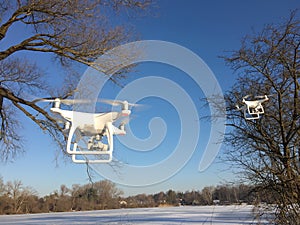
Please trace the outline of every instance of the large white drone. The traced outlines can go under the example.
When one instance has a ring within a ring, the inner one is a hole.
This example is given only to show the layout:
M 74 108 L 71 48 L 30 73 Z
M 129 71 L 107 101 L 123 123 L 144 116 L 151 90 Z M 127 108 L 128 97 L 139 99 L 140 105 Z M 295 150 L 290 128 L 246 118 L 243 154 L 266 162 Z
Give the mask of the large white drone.
M 35 101 L 53 102 L 53 107 L 49 110 L 54 114 L 60 116 L 64 123 L 64 128 L 67 133 L 68 131 L 68 136 L 66 152 L 72 156 L 73 163 L 107 163 L 112 161 L 112 155 L 114 147 L 113 143 L 113 135 L 126 135 L 125 126 L 129 120 L 129 116 L 132 112 L 128 108 L 137 104 L 131 104 L 126 101 L 114 100 L 99 100 L 102 102 L 116 106 L 121 106 L 121 111 L 117 112 L 94 113 L 80 112 L 78 111 L 61 109 L 59 105 L 64 104 L 69 105 L 77 103 L 81 103 L 92 102 L 87 100 L 75 100 L 54 98 L 56 99 L 39 99 Z M 118 127 L 113 124 L 121 118 L 123 118 Z
M 240 105 L 236 105 L 237 110 L 241 111 L 242 109 L 246 120 L 254 120 L 259 119 L 262 114 L 264 114 L 264 109 L 262 103 L 269 100 L 268 96 L 267 95 L 261 96 L 255 96 L 253 100 L 246 100 L 252 95 L 247 95 L 243 97 L 242 102 L 244 105 L 241 107 L 238 106 Z

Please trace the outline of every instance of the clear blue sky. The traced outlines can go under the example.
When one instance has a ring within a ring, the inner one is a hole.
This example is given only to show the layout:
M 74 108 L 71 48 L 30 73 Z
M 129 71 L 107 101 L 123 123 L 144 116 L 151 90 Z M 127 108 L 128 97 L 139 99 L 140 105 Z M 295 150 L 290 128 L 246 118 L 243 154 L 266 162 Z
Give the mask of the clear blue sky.
M 300 3 L 295 0 L 255 0 L 249 1 L 231 0 L 223 1 L 219 0 L 161 1 L 157 0 L 156 16 L 133 19 L 131 23 L 140 34 L 142 40 L 162 40 L 176 43 L 189 49 L 202 58 L 214 73 L 224 92 L 234 83 L 235 76 L 219 57 L 226 51 L 239 48 L 242 37 L 251 33 L 253 29 L 259 31 L 266 24 L 279 21 L 289 15 L 289 11 L 300 7 Z M 55 160 L 56 153 L 49 137 L 41 132 L 31 121 L 24 119 L 24 128 L 22 132 L 28 141 L 24 144 L 26 153 L 17 158 L 14 162 L 0 165 L 0 174 L 5 181 L 19 179 L 27 186 L 30 186 L 37 190 L 40 195 L 45 195 L 59 188 L 61 184 L 66 184 L 69 188 L 73 184 L 84 184 L 88 182 L 85 166 L 63 161 L 60 156 L 57 167 Z M 157 162 L 167 157 L 179 137 L 178 116 L 172 106 L 165 101 L 155 98 L 150 98 L 140 101 L 152 106 L 143 111 L 134 110 L 134 118 L 132 122 L 133 133 L 141 138 L 146 138 L 150 135 L 147 127 L 150 119 L 155 116 L 163 118 L 168 127 L 166 137 L 162 144 L 149 153 L 144 153 L 131 151 L 120 143 L 116 142 L 116 156 L 136 165 L 147 165 Z M 182 191 L 194 189 L 201 190 L 204 186 L 215 185 L 233 178 L 230 172 L 226 170 L 226 166 L 216 161 L 206 170 L 200 173 L 197 168 L 208 136 L 206 129 L 208 124 L 204 123 L 201 127 L 201 131 L 197 148 L 188 164 L 173 177 L 161 183 L 144 187 L 134 188 L 120 185 L 119 187 L 128 195 L 143 193 L 153 193 L 170 189 L 177 191 Z M 182 86 L 191 97 L 196 106 L 200 116 L 201 110 L 199 98 L 203 97 L 201 90 L 188 78 L 174 68 L 169 68 L 164 66 L 144 63 L 136 68 L 136 75 L 144 77 L 156 75 L 170 79 Z M 108 86 L 103 92 L 103 97 L 115 97 L 121 88 Z M 125 83 L 133 81 L 137 76 L 133 74 Z M 94 181 L 104 178 L 94 173 Z M 221 150 L 218 156 L 222 156 Z

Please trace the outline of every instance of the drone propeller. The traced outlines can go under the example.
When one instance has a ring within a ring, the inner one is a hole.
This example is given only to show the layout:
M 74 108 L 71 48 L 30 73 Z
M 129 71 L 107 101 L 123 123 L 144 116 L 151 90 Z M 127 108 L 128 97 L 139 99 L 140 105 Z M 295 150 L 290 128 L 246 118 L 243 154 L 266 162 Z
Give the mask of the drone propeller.
M 264 98 L 269 97 L 266 95 L 261 95 L 259 96 L 255 96 L 255 98 L 263 99 Z
M 35 99 L 34 101 L 32 101 L 33 103 L 40 102 L 53 102 L 56 106 L 54 107 L 59 107 L 59 106 L 61 103 L 67 105 L 80 104 L 84 104 L 93 103 L 93 101 L 89 99 L 69 99 L 51 98 L 43 98 L 39 99 Z M 95 101 L 97 102 L 101 102 L 112 105 L 113 106 L 122 106 L 123 111 L 124 110 L 128 110 L 129 107 L 134 107 L 141 106 L 140 104 L 130 103 L 129 103 L 126 101 L 118 100 L 100 99 Z
M 255 96 L 255 98 L 263 98 L 276 96 L 276 94 L 270 94 L 272 95 L 267 95 Z
M 51 98 L 40 98 L 42 99 L 37 99 L 33 101 L 33 103 L 40 102 L 47 102 L 62 103 L 66 105 L 72 105 L 78 103 L 78 104 L 83 103 L 90 103 L 91 101 L 92 100 L 84 99 L 67 99 Z
M 101 102 L 112 105 L 113 106 L 122 106 L 122 108 L 127 110 L 129 106 L 132 107 L 136 107 L 141 105 L 133 103 L 126 102 L 128 101 L 117 100 L 101 99 L 100 102 Z
M 99 100 L 104 103 L 109 104 L 114 106 L 125 105 L 123 104 L 128 104 L 128 106 L 139 106 L 139 104 L 131 103 L 126 102 L 128 101 L 115 100 L 103 99 Z
M 250 94 L 245 96 L 242 98 L 244 99 L 248 98 L 253 95 Z

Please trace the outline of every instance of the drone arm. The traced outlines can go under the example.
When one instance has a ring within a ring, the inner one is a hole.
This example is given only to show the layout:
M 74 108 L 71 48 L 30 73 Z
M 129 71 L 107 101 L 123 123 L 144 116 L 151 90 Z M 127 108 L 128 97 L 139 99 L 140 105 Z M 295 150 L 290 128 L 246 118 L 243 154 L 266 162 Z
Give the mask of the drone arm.
M 238 104 L 235 105 L 236 110 L 241 111 L 242 110 L 241 106 L 240 108 Z
M 71 126 L 69 132 L 67 144 L 67 153 L 70 154 L 74 153 L 74 151 L 71 151 L 71 143 L 74 133 L 76 129 L 76 128 L 73 127 L 75 126 Z M 74 144 L 73 149 L 74 149 L 76 147 Z
M 119 127 L 120 128 L 113 126 L 113 134 L 116 135 L 125 135 L 126 133 L 125 128 L 124 130 L 124 125 L 122 125 Z M 121 127 L 123 126 L 123 128 Z
M 111 122 L 107 122 L 106 124 L 107 134 L 107 138 L 109 146 L 109 150 L 112 155 L 113 147 L 113 136 L 114 132 L 112 123 Z

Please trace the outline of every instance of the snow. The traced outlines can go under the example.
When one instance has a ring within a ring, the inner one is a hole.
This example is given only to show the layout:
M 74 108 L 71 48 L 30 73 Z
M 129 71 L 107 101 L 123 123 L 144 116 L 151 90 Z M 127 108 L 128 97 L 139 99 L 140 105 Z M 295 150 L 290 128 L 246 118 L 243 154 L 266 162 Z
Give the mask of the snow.
M 47 225 L 90 224 L 107 224 L 112 225 L 116 224 L 121 225 L 142 224 L 169 225 L 174 224 L 183 225 L 188 224 L 217 225 L 226 224 L 230 225 L 251 224 L 255 224 L 259 221 L 255 221 L 252 211 L 254 206 L 245 205 L 235 206 L 231 205 L 229 206 L 187 206 L 177 207 L 155 208 L 143 208 L 107 210 L 96 211 L 74 212 L 52 213 L 17 215 L 4 215 L 0 216 L 0 225 L 7 225 L 11 224 L 18 225 L 23 225 L 40 224 Z M 267 223 L 267 221 L 261 220 L 260 224 Z

